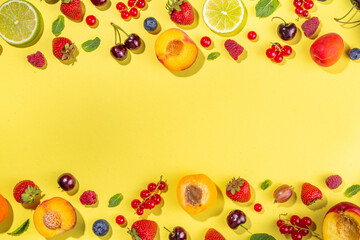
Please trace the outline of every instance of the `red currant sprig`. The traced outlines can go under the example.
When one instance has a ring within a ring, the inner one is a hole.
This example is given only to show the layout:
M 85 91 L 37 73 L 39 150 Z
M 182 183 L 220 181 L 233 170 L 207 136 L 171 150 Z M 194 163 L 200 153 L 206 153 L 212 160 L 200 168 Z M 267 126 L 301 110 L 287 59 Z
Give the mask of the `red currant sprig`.
M 121 15 L 121 19 L 122 18 L 125 20 L 129 19 L 130 17 L 137 18 L 139 15 L 139 10 L 144 9 L 146 5 L 146 1 L 144 0 L 128 0 L 127 5 L 126 4 L 122 2 L 118 2 L 116 5 L 116 9 L 120 11 Z
M 312 222 L 311 218 L 307 217 L 300 218 L 299 216 L 295 215 L 291 216 L 289 220 L 287 219 L 282 219 L 281 220 L 282 216 L 286 216 L 288 214 L 281 214 L 280 213 L 279 218 L 276 223 L 278 227 L 281 234 L 290 234 L 292 240 L 302 240 L 302 238 L 306 236 L 310 233 L 315 237 L 319 239 L 321 239 L 320 235 L 314 231 L 309 228 L 312 226 Z
M 161 176 L 159 181 L 157 184 L 152 182 L 148 184 L 147 189 L 143 190 L 140 193 L 140 197 L 142 198 L 142 202 L 138 199 L 134 199 L 131 203 L 132 209 L 136 210 L 136 214 L 140 216 L 143 215 L 145 209 L 152 209 L 157 205 L 161 204 L 162 199 L 160 195 L 166 188 L 167 186 L 166 181 L 163 181 Z
M 281 63 L 283 61 L 284 57 L 290 56 L 292 53 L 292 48 L 288 45 L 282 46 L 278 43 L 272 43 L 272 46 L 266 50 L 266 56 L 270 59 L 277 63 Z
M 312 9 L 314 6 L 314 4 L 313 0 L 294 0 L 293 3 L 293 4 L 295 7 L 295 13 L 300 16 L 304 17 L 308 17 L 309 16 L 309 12 L 308 10 Z

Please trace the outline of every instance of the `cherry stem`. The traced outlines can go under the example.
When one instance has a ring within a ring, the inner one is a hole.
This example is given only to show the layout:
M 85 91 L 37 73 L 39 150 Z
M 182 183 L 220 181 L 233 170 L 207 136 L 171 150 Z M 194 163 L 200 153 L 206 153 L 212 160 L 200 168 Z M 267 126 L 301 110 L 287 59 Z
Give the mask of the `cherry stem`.
M 247 228 L 241 224 L 240 223 L 240 227 L 244 228 L 246 231 L 252 235 L 252 233 L 247 229 L 249 228 Z
M 111 24 L 114 28 L 115 34 L 115 45 L 119 45 L 118 44 L 117 38 L 119 38 L 119 44 L 121 44 L 121 38 L 120 34 L 117 29 L 115 24 L 111 22 Z
M 113 23 L 111 23 L 115 28 L 119 29 L 128 37 L 130 36 L 119 26 Z
M 335 19 L 337 22 L 345 24 L 351 24 L 360 23 L 360 20 L 358 21 L 351 22 L 347 21 L 348 22 L 339 21 L 336 19 Z
M 170 233 L 171 233 L 173 232 L 168 229 L 169 228 L 164 227 L 164 229 L 165 229 Z
M 348 16 L 353 9 L 358 5 L 356 4 L 355 3 L 348 13 L 346 13 L 346 15 L 340 18 L 334 18 L 334 20 L 341 23 L 345 23 L 346 22 L 342 22 L 338 21 L 341 20 Z
M 287 23 L 283 18 L 279 17 L 273 17 L 272 20 L 275 19 L 281 19 L 283 21 L 286 26 L 287 24 Z

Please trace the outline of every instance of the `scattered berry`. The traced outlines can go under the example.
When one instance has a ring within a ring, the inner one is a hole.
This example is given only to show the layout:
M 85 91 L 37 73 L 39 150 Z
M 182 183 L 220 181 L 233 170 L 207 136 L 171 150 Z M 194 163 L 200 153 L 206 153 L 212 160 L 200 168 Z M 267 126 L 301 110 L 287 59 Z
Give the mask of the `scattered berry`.
M 207 232 L 205 236 L 205 240 L 225 240 L 225 239 L 221 233 L 220 233 L 216 230 L 212 228 L 210 228 Z
M 118 215 L 116 218 L 116 223 L 121 226 L 124 226 L 126 224 L 126 220 L 124 216 L 122 215 Z
M 288 234 L 289 232 L 289 226 L 285 224 L 281 226 L 280 226 L 279 230 L 281 234 Z
M 225 47 L 226 49 L 234 60 L 238 60 L 238 58 L 242 53 L 244 50 L 244 48 L 235 41 L 230 39 L 227 39 L 225 43 Z
M 162 199 L 160 195 L 158 194 L 156 194 L 152 196 L 151 199 L 152 200 L 154 201 L 156 205 L 160 204 Z
M 45 62 L 45 58 L 43 54 L 39 51 L 38 51 L 35 53 L 27 56 L 28 62 L 34 66 L 40 68 L 44 66 L 46 61 Z
M 144 199 L 149 197 L 151 193 L 147 190 L 143 190 L 142 192 L 141 190 L 140 197 Z
M 52 44 L 52 48 L 54 56 L 60 60 L 64 61 L 74 57 L 73 52 L 74 48 L 74 44 L 68 39 L 64 37 L 57 37 L 53 39 Z
M 307 10 L 303 10 L 302 16 L 304 17 L 308 17 L 309 16 L 309 12 Z
M 303 11 L 302 7 L 298 7 L 295 9 L 295 13 L 298 15 L 302 15 L 304 10 Z
M 280 227 L 284 224 L 286 223 L 282 220 L 280 218 L 279 221 L 278 219 L 276 223 L 278 227 Z
M 135 18 L 138 16 L 139 12 L 137 8 L 133 7 L 129 10 L 130 17 L 131 16 Z
M 309 183 L 305 183 L 302 185 L 301 198 L 303 203 L 308 206 L 312 204 L 316 201 L 322 199 L 322 193 L 319 188 Z
M 261 212 L 262 210 L 262 205 L 258 203 L 254 205 L 254 210 L 257 212 Z
M 350 50 L 348 54 L 351 60 L 356 60 L 360 59 L 360 49 L 358 48 L 354 48 Z
M 131 203 L 132 208 L 135 209 L 136 209 L 140 206 L 141 202 L 140 200 L 136 199 L 134 199 Z
M 135 5 L 136 1 L 137 0 L 128 0 L 128 4 L 126 4 L 130 7 L 133 7 Z
M 277 54 L 274 58 L 274 62 L 279 63 L 281 63 L 283 61 L 283 57 L 281 53 L 279 54 Z
M 293 3 L 294 6 L 297 7 L 301 7 L 302 5 L 302 1 L 300 0 L 294 0 Z
M 312 224 L 312 220 L 308 217 L 303 217 L 301 220 L 301 226 L 306 227 L 310 227 Z
M 137 6 L 139 9 L 143 9 L 144 8 L 146 4 L 145 0 L 137 0 L 136 4 L 136 8 Z
M 97 203 L 97 197 L 95 192 L 90 190 L 86 191 L 80 196 L 80 202 L 84 205 L 92 205 Z
M 291 55 L 292 53 L 292 49 L 289 45 L 285 45 L 285 47 L 284 45 L 281 51 L 282 55 L 286 57 Z
M 94 234 L 101 237 L 106 235 L 109 231 L 109 224 L 106 220 L 102 219 L 98 219 L 100 220 L 95 221 L 92 227 Z
M 310 37 L 315 34 L 320 24 L 319 19 L 316 17 L 312 17 L 304 22 L 301 26 L 302 30 L 303 30 L 304 34 L 306 37 Z
M 192 5 L 186 0 L 168 0 L 167 4 L 166 5 L 166 9 L 167 9 L 171 19 L 174 23 L 181 25 L 191 25 L 194 21 L 194 11 Z
M 142 208 L 138 208 L 136 211 L 136 214 L 140 216 L 143 215 L 144 211 Z
M 249 40 L 254 40 L 258 37 L 257 36 L 256 32 L 252 31 L 250 31 L 247 36 Z
M 204 48 L 208 48 L 211 44 L 212 43 L 211 39 L 207 36 L 203 36 L 205 37 L 202 37 L 200 42 L 201 44 Z
M 130 239 L 152 240 L 155 238 L 157 231 L 157 227 L 158 229 L 156 222 L 149 220 L 138 220 L 132 224 L 131 230 L 129 229 L 128 233 L 130 234 L 132 238 Z
M 153 209 L 155 206 L 156 205 L 154 201 L 150 199 L 149 199 L 145 201 L 145 209 Z
M 156 190 L 157 184 L 153 183 L 150 183 L 147 188 L 149 192 L 152 192 Z
M 144 20 L 144 25 L 143 23 L 145 30 L 146 30 L 150 32 L 154 32 L 158 27 L 158 23 L 156 19 L 153 17 L 149 17 Z
M 158 188 L 158 189 L 162 191 L 165 190 L 166 186 L 167 186 L 165 182 L 163 181 L 159 181 L 161 182 L 157 185 L 159 185 Z
M 36 197 L 40 192 L 40 189 L 36 186 L 34 182 L 30 180 L 23 180 L 16 184 L 13 190 L 13 195 L 15 199 L 17 202 L 22 204 L 24 203 L 26 204 L 31 203 L 35 201 Z
M 304 7 L 303 5 L 304 9 L 308 10 L 313 8 L 314 4 L 314 2 L 310 0 L 308 0 L 304 2 Z
M 276 51 L 274 49 L 270 48 L 266 50 L 266 55 L 269 59 L 273 59 L 276 55 Z
M 82 8 L 81 1 L 79 0 L 62 0 L 60 7 L 61 12 L 66 16 L 75 21 L 81 21 L 83 17 L 82 12 Z
M 96 24 L 97 20 L 95 16 L 94 15 L 90 15 L 86 17 L 86 23 L 90 26 L 94 26 Z
M 300 226 L 301 220 L 299 216 L 295 215 L 293 215 L 292 217 L 291 215 L 290 222 L 291 224 L 296 226 Z
M 299 231 L 294 230 L 291 234 L 291 236 L 292 240 L 301 240 L 302 238 L 302 236 Z
M 126 3 L 125 5 L 123 2 L 118 2 L 116 5 L 116 9 L 120 11 L 127 9 Z
M 121 18 L 125 20 L 127 20 L 130 16 L 130 15 L 129 11 L 125 10 L 122 10 L 124 11 L 121 11 Z
M 75 188 L 76 183 L 76 179 L 75 178 L 72 174 L 68 173 L 65 173 L 60 175 L 57 181 L 60 187 L 65 191 L 69 191 Z

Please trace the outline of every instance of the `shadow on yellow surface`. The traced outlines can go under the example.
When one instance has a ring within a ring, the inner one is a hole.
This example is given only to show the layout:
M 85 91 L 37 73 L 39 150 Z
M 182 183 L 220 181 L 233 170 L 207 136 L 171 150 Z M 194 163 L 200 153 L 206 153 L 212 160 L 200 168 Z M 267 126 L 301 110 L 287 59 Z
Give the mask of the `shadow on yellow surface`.
M 197 58 L 195 62 L 192 66 L 185 70 L 181 71 L 169 71 L 172 73 L 176 76 L 179 77 L 188 77 L 195 74 L 201 69 L 204 64 L 205 60 L 205 56 L 199 49 Z

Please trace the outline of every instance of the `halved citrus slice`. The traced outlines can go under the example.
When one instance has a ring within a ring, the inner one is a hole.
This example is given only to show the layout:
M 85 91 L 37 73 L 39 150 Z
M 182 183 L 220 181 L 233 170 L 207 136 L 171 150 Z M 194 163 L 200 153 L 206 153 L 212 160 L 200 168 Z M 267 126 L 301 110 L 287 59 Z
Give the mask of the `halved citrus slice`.
M 225 34 L 233 32 L 239 28 L 242 23 L 244 19 L 245 11 L 244 6 L 240 0 L 207 0 L 204 5 L 203 10 L 203 18 L 207 26 L 212 30 L 217 33 Z
M 4 40 L 10 44 L 18 46 L 24 46 L 30 43 L 36 39 L 39 35 L 41 31 L 42 26 L 42 18 L 40 12 L 30 3 L 26 1 L 22 0 L 10 0 L 0 5 L 0 35 Z

